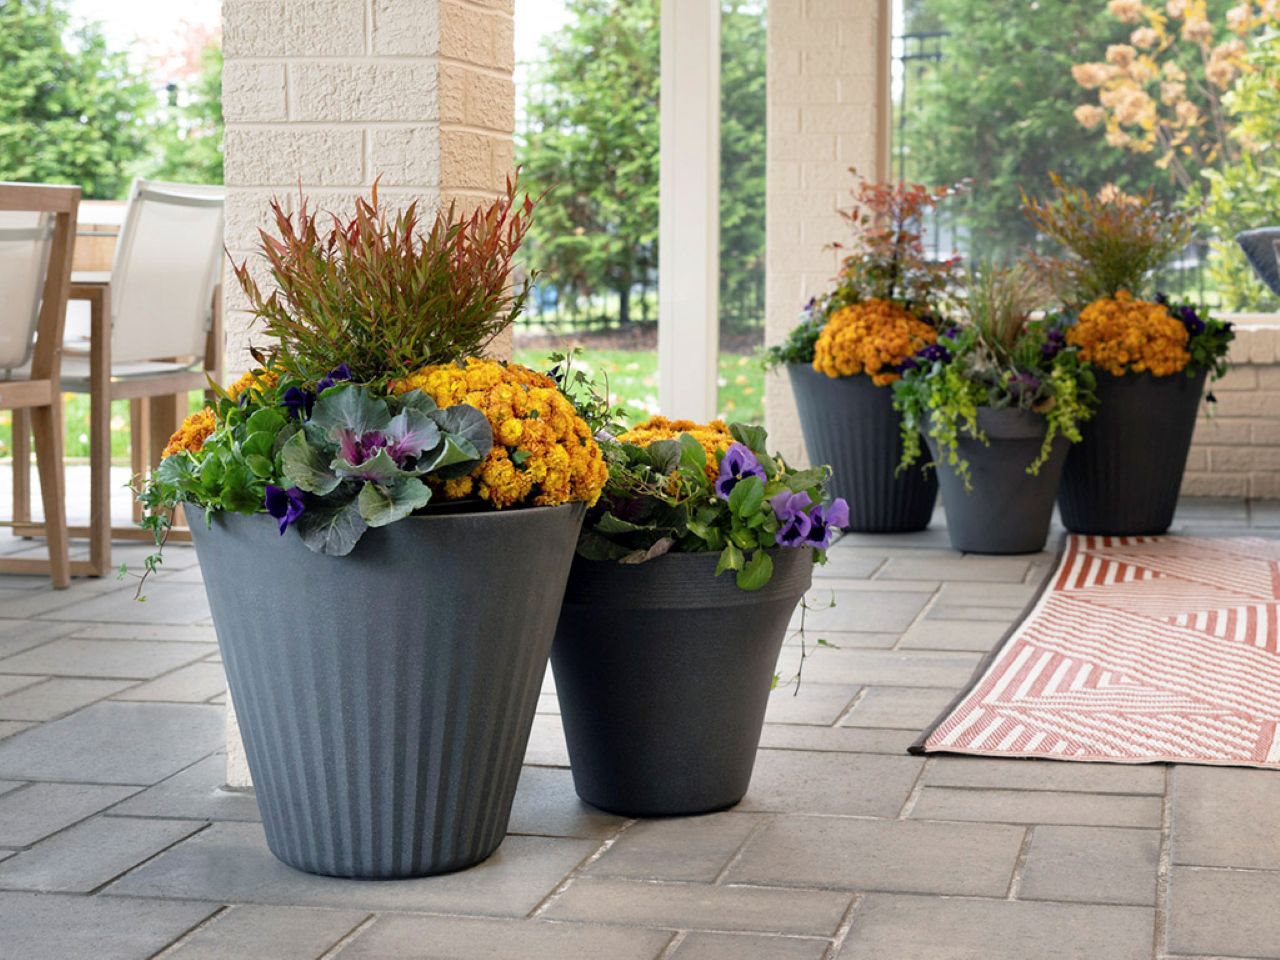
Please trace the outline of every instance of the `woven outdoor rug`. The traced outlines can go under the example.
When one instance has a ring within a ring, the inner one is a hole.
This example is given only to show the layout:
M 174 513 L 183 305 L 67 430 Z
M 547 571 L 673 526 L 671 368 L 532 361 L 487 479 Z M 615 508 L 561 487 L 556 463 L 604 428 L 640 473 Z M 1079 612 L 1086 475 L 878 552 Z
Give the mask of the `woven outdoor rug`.
M 1280 542 L 1252 538 L 1206 539 L 1186 537 L 1099 537 L 1071 535 L 1058 568 L 1029 613 L 978 672 L 972 686 L 917 743 L 913 751 L 1127 763 L 1180 762 L 1280 768 Z

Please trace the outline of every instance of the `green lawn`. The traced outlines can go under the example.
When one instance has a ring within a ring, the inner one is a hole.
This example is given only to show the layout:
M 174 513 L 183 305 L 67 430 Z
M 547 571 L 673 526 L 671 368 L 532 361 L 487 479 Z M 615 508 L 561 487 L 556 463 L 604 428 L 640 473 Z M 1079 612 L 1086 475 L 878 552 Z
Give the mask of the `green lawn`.
M 586 372 L 601 379 L 607 377 L 612 401 L 625 409 L 627 422 L 635 424 L 657 412 L 658 364 L 656 351 L 635 351 L 612 349 L 582 350 L 580 363 Z M 763 417 L 763 374 L 756 356 L 722 352 L 719 359 L 719 414 L 729 421 L 759 422 Z M 89 397 L 83 394 L 67 394 L 64 400 L 66 428 L 65 455 L 68 459 L 87 459 L 89 454 L 88 421 Z M 117 463 L 129 463 L 128 401 L 118 401 L 112 404 L 112 457 Z M 0 460 L 11 456 L 12 411 L 0 411 Z M 536 369 L 547 369 L 547 353 L 541 350 L 520 349 L 515 352 L 515 361 Z M 192 394 L 192 410 L 201 401 L 199 392 Z

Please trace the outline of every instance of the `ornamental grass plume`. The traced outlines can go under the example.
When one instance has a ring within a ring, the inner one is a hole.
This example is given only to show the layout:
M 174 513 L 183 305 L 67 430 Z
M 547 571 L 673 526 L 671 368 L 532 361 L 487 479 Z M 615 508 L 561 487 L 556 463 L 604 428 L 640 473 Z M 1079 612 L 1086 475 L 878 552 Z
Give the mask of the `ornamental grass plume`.
M 1070 307 L 1078 309 L 1096 300 L 1114 298 L 1121 290 L 1137 295 L 1145 288 L 1149 275 L 1190 242 L 1192 229 L 1188 216 L 1157 201 L 1151 191 L 1141 196 L 1129 195 L 1111 185 L 1092 195 L 1082 187 L 1068 185 L 1058 174 L 1049 173 L 1055 195 L 1047 200 L 1036 199 L 1023 192 L 1023 212 L 1037 229 L 1064 249 L 1058 256 L 1033 256 L 1034 264 L 1042 270 L 1055 293 Z
M 428 232 L 422 234 L 416 201 L 394 217 L 380 204 L 376 182 L 369 199 L 357 198 L 354 217 L 346 221 L 332 214 L 327 228 L 304 198 L 296 215 L 287 214 L 278 200 L 271 203 L 277 236 L 260 230 L 260 246 L 276 289 L 264 295 L 244 262 L 233 268 L 254 316 L 274 343 L 273 367 L 289 379 L 314 384 L 328 372 L 346 363 L 354 382 L 374 383 L 408 375 L 419 368 L 479 354 L 519 315 L 526 300 L 530 278 L 512 288 L 513 258 L 529 227 L 534 200 L 518 197 L 516 180 L 509 177 L 504 195 L 468 216 L 459 216 L 453 205 L 437 213 Z

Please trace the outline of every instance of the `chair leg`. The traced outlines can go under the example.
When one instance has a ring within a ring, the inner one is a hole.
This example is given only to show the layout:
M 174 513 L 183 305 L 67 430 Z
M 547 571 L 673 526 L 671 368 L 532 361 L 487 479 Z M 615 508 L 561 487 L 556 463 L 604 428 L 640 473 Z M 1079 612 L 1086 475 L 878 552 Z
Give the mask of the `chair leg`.
M 90 394 L 90 496 L 89 561 L 95 576 L 107 576 L 111 565 L 111 452 L 110 397 L 106 389 L 93 389 Z
M 131 459 L 131 478 L 145 474 L 148 460 L 148 441 L 150 434 L 150 404 L 148 398 L 139 398 L 130 400 Z M 134 524 L 142 520 L 142 506 L 135 500 L 132 504 L 132 517 Z
M 29 411 L 25 408 L 12 410 L 12 490 L 13 506 L 12 515 L 15 522 L 29 522 L 31 518 L 30 453 L 31 445 Z
M 51 406 L 31 408 L 31 417 L 36 449 L 37 468 L 39 472 L 45 519 L 45 533 L 50 559 L 51 578 L 56 589 L 68 588 L 70 584 L 70 566 L 65 508 L 65 491 L 62 434 L 61 396 L 55 394 Z

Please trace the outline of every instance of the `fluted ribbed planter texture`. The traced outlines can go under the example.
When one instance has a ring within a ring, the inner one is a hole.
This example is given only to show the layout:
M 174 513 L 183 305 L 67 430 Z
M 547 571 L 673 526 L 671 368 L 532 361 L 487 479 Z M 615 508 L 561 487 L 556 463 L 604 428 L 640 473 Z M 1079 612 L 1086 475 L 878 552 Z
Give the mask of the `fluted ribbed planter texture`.
M 810 462 L 830 464 L 833 471 L 830 487 L 832 495 L 845 498 L 849 506 L 849 531 L 875 533 L 908 532 L 927 528 L 937 499 L 938 484 L 932 472 L 915 467 L 898 472 L 902 451 L 899 413 L 893 408 L 891 387 L 877 387 L 866 374 L 832 379 L 805 363 L 787 365 Z
M 1067 456 L 1058 502 L 1064 526 L 1071 532 L 1100 535 L 1158 535 L 1168 530 L 1174 515 L 1207 371 L 1188 376 L 1184 372 L 1156 378 L 1148 373 L 1115 376 L 1099 370 L 1097 377 L 1098 408 L 1093 419 L 1082 426 L 1083 441 L 1074 445 Z
M 928 446 L 937 470 L 951 544 L 958 551 L 985 554 L 1016 554 L 1037 552 L 1044 549 L 1069 442 L 1060 436 L 1055 439 L 1050 456 L 1035 475 L 1028 475 L 1027 468 L 1039 455 L 1046 432 L 1045 417 L 1026 410 L 980 408 L 977 423 L 990 442 L 986 445 L 962 433 L 958 442 L 958 454 L 969 462 L 971 489 L 966 491 L 963 479 L 950 464 L 940 461 L 936 442 L 928 437 Z
M 500 845 L 505 833 L 584 508 L 574 503 L 566 506 L 413 517 L 367 532 L 347 558 L 312 553 L 292 531 L 281 537 L 271 517 L 218 514 L 207 528 L 203 510 L 187 508 L 269 848 L 281 861 L 306 872 L 342 877 L 399 878 L 450 872 L 483 861 Z
M 628 816 L 690 815 L 724 809 L 739 802 L 749 786 L 777 659 L 793 611 L 812 581 L 812 552 L 807 548 L 773 550 L 774 575 L 760 591 L 739 591 L 731 573 L 714 577 L 718 554 L 669 554 L 638 565 L 575 559 L 551 655 L 576 792 L 588 804 Z

